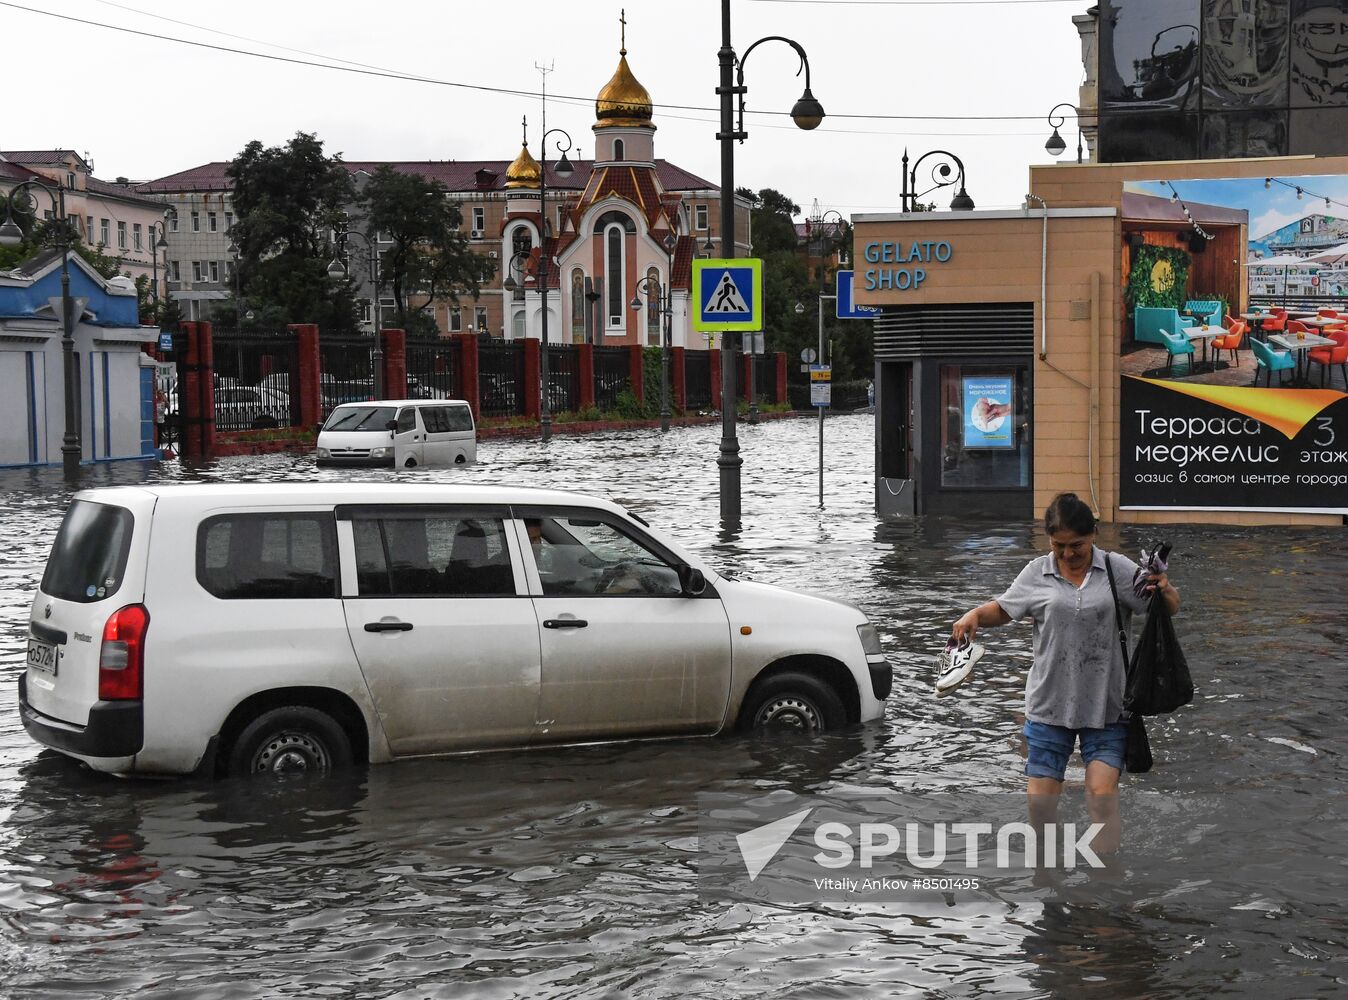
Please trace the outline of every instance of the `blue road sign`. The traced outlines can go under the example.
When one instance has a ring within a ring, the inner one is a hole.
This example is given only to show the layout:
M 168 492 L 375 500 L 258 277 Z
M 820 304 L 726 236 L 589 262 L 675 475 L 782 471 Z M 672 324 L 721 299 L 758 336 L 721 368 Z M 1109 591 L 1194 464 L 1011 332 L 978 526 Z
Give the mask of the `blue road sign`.
M 159 335 L 158 342 L 159 349 L 171 351 L 173 348 L 173 334 L 169 331 L 161 331 Z
M 732 259 L 693 260 L 693 294 L 696 306 L 693 316 L 693 329 L 699 332 L 736 332 L 761 330 L 763 325 L 762 261 L 757 259 Z
M 874 319 L 881 311 L 878 307 L 856 305 L 853 297 L 854 271 L 848 270 L 841 270 L 836 272 L 836 316 L 840 319 Z

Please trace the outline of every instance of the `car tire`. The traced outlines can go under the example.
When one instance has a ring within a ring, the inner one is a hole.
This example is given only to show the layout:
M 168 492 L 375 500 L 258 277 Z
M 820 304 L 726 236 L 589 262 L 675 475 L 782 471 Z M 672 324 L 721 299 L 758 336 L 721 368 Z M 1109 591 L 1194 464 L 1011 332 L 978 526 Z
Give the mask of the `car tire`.
M 227 773 L 236 777 L 263 775 L 277 776 L 300 773 L 326 774 L 335 769 L 349 766 L 353 759 L 350 739 L 339 723 L 323 711 L 307 706 L 278 707 L 264 712 L 245 727 L 234 741 L 227 760 Z
M 811 674 L 789 671 L 770 676 L 754 683 L 746 697 L 740 716 L 740 728 L 745 731 L 798 731 L 804 733 L 814 733 L 838 729 L 846 725 L 846 711 L 840 697 L 830 686 Z

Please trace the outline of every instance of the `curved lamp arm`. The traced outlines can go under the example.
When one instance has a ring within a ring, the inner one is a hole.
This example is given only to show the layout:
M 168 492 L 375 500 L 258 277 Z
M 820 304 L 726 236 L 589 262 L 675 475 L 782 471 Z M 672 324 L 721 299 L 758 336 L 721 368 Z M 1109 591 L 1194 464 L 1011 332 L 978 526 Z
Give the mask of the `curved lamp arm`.
M 744 67 L 749 55 L 757 46 L 769 41 L 781 41 L 791 46 L 800 58 L 801 65 L 796 74 L 805 73 L 805 87 L 803 93 L 792 108 L 791 116 L 796 125 L 803 130 L 812 130 L 820 124 L 825 116 L 823 107 L 813 96 L 810 85 L 810 71 L 807 55 L 800 44 L 784 36 L 770 35 L 759 39 L 750 45 L 737 60 L 737 85 L 735 89 L 738 96 L 738 117 L 736 135 L 742 143 L 746 135 L 744 125 L 745 105 L 744 96 L 747 91 L 744 81 Z
M 946 157 L 949 162 L 938 162 L 933 165 L 931 175 L 933 186 L 923 191 L 913 193 L 911 197 L 916 199 L 940 188 L 959 184 L 959 190 L 951 204 L 951 208 L 957 210 L 972 210 L 974 205 L 965 188 L 965 170 L 963 162 L 957 155 L 945 150 L 932 150 L 917 159 L 910 170 L 911 186 L 916 190 L 918 167 L 928 158 L 934 156 Z M 958 170 L 954 177 L 950 176 L 952 168 L 950 160 Z

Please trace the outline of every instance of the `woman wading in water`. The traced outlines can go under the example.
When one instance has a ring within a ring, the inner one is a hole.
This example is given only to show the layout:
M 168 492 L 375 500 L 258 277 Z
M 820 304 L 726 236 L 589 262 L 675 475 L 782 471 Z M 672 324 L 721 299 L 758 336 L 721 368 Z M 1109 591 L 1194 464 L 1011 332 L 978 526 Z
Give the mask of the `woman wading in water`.
M 1145 594 L 1138 596 L 1132 584 L 1139 566 L 1127 557 L 1096 547 L 1096 520 L 1089 506 L 1071 492 L 1056 496 L 1045 512 L 1045 527 L 1050 539 L 1050 552 L 1030 562 L 1001 596 L 967 612 L 953 626 L 952 635 L 957 644 L 972 639 L 979 627 L 997 626 L 1027 617 L 1033 620 L 1033 663 L 1027 679 L 1024 733 L 1027 745 L 1026 773 L 1031 821 L 1041 825 L 1054 820 L 1067 762 L 1078 743 L 1086 771 L 1086 798 L 1092 820 L 1106 825 L 1092 846 L 1098 851 L 1114 851 L 1119 841 L 1118 785 L 1125 758 L 1128 728 L 1123 707 L 1126 669 L 1116 627 L 1114 600 L 1106 567 L 1113 577 L 1125 626 L 1133 613 L 1144 612 L 1153 591 L 1158 594 L 1172 614 L 1180 608 L 1180 595 L 1164 573 L 1149 576 Z

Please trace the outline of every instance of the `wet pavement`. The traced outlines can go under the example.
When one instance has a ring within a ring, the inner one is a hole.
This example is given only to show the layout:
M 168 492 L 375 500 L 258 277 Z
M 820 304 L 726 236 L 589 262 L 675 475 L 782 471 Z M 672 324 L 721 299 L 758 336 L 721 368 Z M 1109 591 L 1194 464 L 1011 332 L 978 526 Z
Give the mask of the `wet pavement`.
M 20 729 L 15 704 L 30 599 L 68 496 L 58 470 L 0 472 L 4 543 L 0 550 L 0 997 L 743 997 L 782 996 L 1081 997 L 1340 996 L 1348 992 L 1342 829 L 1327 820 L 1346 793 L 1345 531 L 1175 527 L 1173 572 L 1187 605 L 1178 622 L 1199 688 L 1194 705 L 1152 727 L 1157 769 L 1125 781 L 1183 805 L 1223 798 L 1246 819 L 1190 879 L 1145 896 L 1120 891 L 1027 903 L 772 906 L 708 901 L 695 892 L 696 795 L 901 789 L 1015 791 L 1021 787 L 1018 728 L 1031 630 L 1019 625 L 984 633 L 989 651 L 966 690 L 939 702 L 930 695 L 935 655 L 956 614 L 1000 591 L 1044 542 L 1034 524 L 936 518 L 879 523 L 871 511 L 872 417 L 830 419 L 828 508 L 815 508 L 815 422 L 791 419 L 743 429 L 746 527 L 736 538 L 717 537 L 716 427 L 564 438 L 552 442 L 485 442 L 476 468 L 408 473 L 402 477 L 565 487 L 612 496 L 730 574 L 846 597 L 870 614 L 898 671 L 884 722 L 802 743 L 738 739 L 670 741 L 404 762 L 351 773 L 327 783 L 154 782 L 105 779 L 37 749 Z M 90 484 L 175 480 L 384 479 L 392 472 L 316 472 L 303 456 L 225 460 L 205 468 L 119 465 L 90 470 Z M 1103 529 L 1102 544 L 1134 555 L 1145 537 L 1139 531 Z

